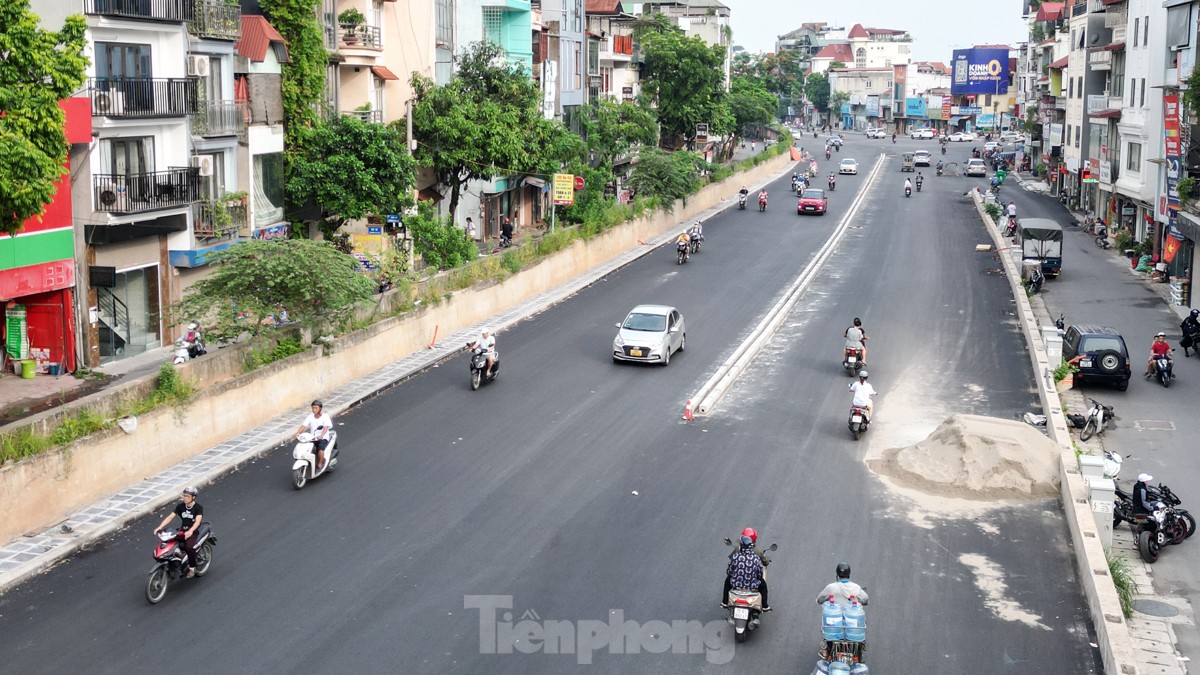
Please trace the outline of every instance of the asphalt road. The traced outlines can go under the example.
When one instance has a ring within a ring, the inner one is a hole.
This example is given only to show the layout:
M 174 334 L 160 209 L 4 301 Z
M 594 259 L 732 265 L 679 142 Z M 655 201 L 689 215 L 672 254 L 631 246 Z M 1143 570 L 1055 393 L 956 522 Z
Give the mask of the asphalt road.
M 1139 472 L 1148 472 L 1180 494 L 1187 509 L 1200 491 L 1200 468 L 1194 460 L 1194 439 L 1200 430 L 1194 403 L 1200 395 L 1200 365 L 1198 357 L 1184 358 L 1180 342 L 1179 318 L 1140 276 L 1131 275 L 1129 258 L 1096 248 L 1093 237 L 1082 232 L 1055 198 L 1014 190 L 1005 194 L 1015 199 L 1021 216 L 1051 217 L 1065 225 L 1064 266 L 1060 277 L 1045 284 L 1043 298 L 1054 315 L 1064 314 L 1068 323 L 1109 325 L 1119 330 L 1128 345 L 1134 376 L 1126 393 L 1106 386 L 1087 386 L 1082 393 L 1114 407 L 1119 418 L 1103 438 L 1106 448 L 1124 454 L 1122 481 L 1127 490 Z M 1167 547 L 1153 567 L 1155 590 L 1161 594 L 1186 599 L 1192 607 L 1200 606 L 1200 571 L 1194 563 L 1195 544 L 1189 541 L 1177 547 Z M 1155 332 L 1166 331 L 1169 343 L 1176 348 L 1176 380 L 1168 389 L 1141 377 Z M 1200 657 L 1200 629 L 1192 622 L 1173 624 L 1183 656 Z
M 289 450 L 282 449 L 205 489 L 200 496 L 220 541 L 210 575 L 172 587 L 163 603 L 149 607 L 142 596 L 156 519 L 147 519 L 0 598 L 0 645 L 4 672 L 152 673 L 192 662 L 207 672 L 304 673 L 367 672 L 493 673 L 561 672 L 586 661 L 602 672 L 810 672 L 820 617 L 813 599 L 843 558 L 871 593 L 869 661 L 877 672 L 1099 672 L 1086 613 L 1074 574 L 1066 525 L 1054 500 L 1006 508 L 977 517 L 940 517 L 886 489 L 861 461 L 870 448 L 916 441 L 954 411 L 1015 418 L 1034 404 L 1030 370 L 997 262 L 972 248 L 986 238 L 958 178 L 928 179 L 924 192 L 904 200 L 897 158 L 892 156 L 846 241 L 780 334 L 709 419 L 680 423 L 683 399 L 711 374 L 832 231 L 879 151 L 935 146 L 925 140 L 890 145 L 856 136 L 821 171 L 847 156 L 858 158 L 864 175 L 840 178 L 827 217 L 798 216 L 785 179 L 773 183 L 768 213 L 732 208 L 706 223 L 704 251 L 678 267 L 668 245 L 498 337 L 503 362 L 497 381 L 471 392 L 465 356 L 423 373 L 338 418 L 344 447 L 340 469 L 297 493 L 289 486 Z M 781 547 L 769 572 L 773 612 L 747 644 L 734 647 L 717 606 L 726 550 L 720 541 L 749 523 Z M 687 349 L 666 368 L 611 364 L 613 323 L 642 301 L 677 305 L 687 319 Z M 850 396 L 838 361 L 842 330 L 858 314 L 871 334 L 870 371 L 880 395 L 876 426 L 856 444 L 844 426 Z

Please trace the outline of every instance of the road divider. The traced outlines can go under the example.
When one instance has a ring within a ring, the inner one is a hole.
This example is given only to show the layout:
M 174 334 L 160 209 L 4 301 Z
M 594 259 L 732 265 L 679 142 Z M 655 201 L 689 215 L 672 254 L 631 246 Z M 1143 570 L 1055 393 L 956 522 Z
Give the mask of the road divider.
M 711 414 L 719 402 L 742 373 L 748 368 L 762 348 L 768 344 L 788 314 L 803 295 L 819 271 L 836 250 L 879 174 L 887 158 L 886 154 L 881 153 L 861 189 L 833 232 L 806 267 L 733 353 L 688 401 L 699 401 L 693 413 L 702 416 Z

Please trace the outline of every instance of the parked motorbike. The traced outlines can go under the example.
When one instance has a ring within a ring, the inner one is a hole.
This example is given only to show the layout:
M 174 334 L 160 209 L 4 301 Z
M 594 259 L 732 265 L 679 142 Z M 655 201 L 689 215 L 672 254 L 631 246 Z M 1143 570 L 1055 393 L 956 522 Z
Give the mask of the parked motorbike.
M 325 466 L 318 468 L 316 443 L 314 435 L 308 432 L 302 433 L 297 437 L 297 442 L 293 449 L 292 483 L 296 490 L 304 488 L 307 482 L 335 469 L 338 461 L 337 433 L 331 429 L 327 435 L 329 440 L 324 452 Z
M 871 421 L 868 415 L 868 409 L 864 406 L 852 406 L 848 422 L 848 426 L 855 440 L 859 439 L 861 434 L 866 432 Z
M 1034 268 L 1029 277 L 1026 288 L 1029 295 L 1037 294 L 1041 289 L 1045 281 L 1045 277 L 1039 266 Z
M 1153 377 L 1159 381 L 1165 388 L 1170 386 L 1170 383 L 1173 378 L 1173 363 L 1172 359 L 1163 356 L 1155 359 Z
M 1094 227 L 1093 230 L 1096 235 L 1094 240 L 1096 245 L 1101 248 L 1106 250 L 1112 248 L 1108 238 L 1108 228 L 1103 222 L 1097 222 Z
M 1146 563 L 1155 563 L 1164 546 L 1181 543 L 1195 531 L 1195 519 L 1186 510 L 1180 509 L 1163 501 L 1157 501 L 1154 505 L 1154 510 L 1147 516 L 1133 517 L 1137 524 L 1135 530 L 1139 554 Z
M 1055 321 L 1055 325 L 1057 329 L 1061 331 L 1065 329 L 1065 315 L 1060 312 L 1060 316 Z
M 1096 434 L 1102 434 L 1111 424 L 1111 420 L 1116 417 L 1114 410 L 1111 406 L 1105 406 L 1094 399 L 1090 399 L 1091 405 L 1086 416 L 1085 422 L 1080 432 L 1080 441 L 1086 441 Z
M 735 641 L 740 643 L 746 640 L 750 632 L 758 628 L 760 624 L 763 607 L 761 594 L 757 591 L 731 589 L 728 594 L 726 602 L 729 610 L 728 622 L 734 626 Z M 772 562 L 763 552 L 761 558 L 764 568 L 764 581 L 765 579 L 765 568 Z M 765 550 L 773 552 L 778 549 L 777 544 L 773 544 Z M 733 546 L 733 541 L 726 537 L 724 541 L 727 546 Z
M 153 554 L 156 563 L 149 573 L 146 589 L 146 598 L 152 604 L 156 604 L 164 598 L 170 584 L 174 580 L 186 578 L 186 555 L 182 549 L 183 530 L 169 531 L 164 530 L 158 533 L 159 542 L 156 546 Z M 218 540 L 212 535 L 210 525 L 206 522 L 202 522 L 195 535 L 196 566 L 195 577 L 202 577 L 209 571 L 213 557 L 213 548 Z
M 490 376 L 485 376 L 487 369 L 487 351 L 475 343 L 468 343 L 467 347 L 472 350 L 472 356 L 469 363 L 470 367 L 471 385 L 471 390 L 477 390 L 484 381 L 489 382 L 494 381 L 498 373 L 499 361 L 498 353 L 494 355 L 492 369 Z M 685 248 L 686 253 L 686 244 L 682 244 Z
M 862 350 L 848 347 L 844 349 L 844 353 L 842 365 L 847 370 L 849 375 L 853 377 L 857 375 L 858 371 L 862 369 Z

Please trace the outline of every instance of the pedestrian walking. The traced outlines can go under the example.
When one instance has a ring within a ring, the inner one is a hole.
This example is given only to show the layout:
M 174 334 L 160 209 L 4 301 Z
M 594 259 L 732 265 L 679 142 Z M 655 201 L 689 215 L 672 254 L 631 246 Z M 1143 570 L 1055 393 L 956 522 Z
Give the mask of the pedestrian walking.
M 478 240 L 477 232 L 476 227 L 471 217 L 467 217 L 466 220 L 465 231 L 467 235 L 471 240 L 476 241 Z

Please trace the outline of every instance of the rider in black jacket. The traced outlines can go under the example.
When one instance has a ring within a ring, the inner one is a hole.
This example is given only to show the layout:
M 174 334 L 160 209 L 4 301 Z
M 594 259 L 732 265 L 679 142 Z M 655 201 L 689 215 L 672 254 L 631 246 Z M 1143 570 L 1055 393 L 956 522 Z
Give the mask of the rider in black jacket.
M 1132 511 L 1134 515 L 1148 514 L 1154 510 L 1154 503 L 1151 498 L 1148 488 L 1148 483 L 1153 480 L 1152 475 L 1145 473 L 1141 473 L 1134 485 L 1131 497 L 1132 507 Z
M 1200 309 L 1192 309 L 1188 317 L 1184 319 L 1180 325 L 1183 334 L 1183 338 L 1181 344 L 1185 351 L 1185 357 L 1190 356 L 1188 349 L 1193 349 L 1200 353 L 1200 320 Z

